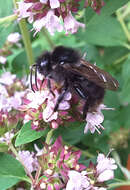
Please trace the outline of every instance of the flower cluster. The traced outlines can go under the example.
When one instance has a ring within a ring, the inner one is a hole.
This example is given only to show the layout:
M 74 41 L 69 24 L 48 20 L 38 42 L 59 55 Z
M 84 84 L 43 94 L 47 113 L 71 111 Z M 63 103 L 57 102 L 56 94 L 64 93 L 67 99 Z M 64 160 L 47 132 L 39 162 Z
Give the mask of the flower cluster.
M 38 185 L 40 189 L 57 189 L 64 188 L 68 180 L 68 172 L 71 170 L 75 170 L 79 172 L 84 169 L 87 168 L 83 165 L 78 163 L 81 153 L 80 151 L 75 151 L 77 152 L 72 151 L 72 148 L 63 145 L 61 137 L 58 137 L 54 144 L 51 146 L 45 145 L 43 153 L 39 158 L 40 165 L 42 169 L 42 174 L 43 172 L 44 177 L 42 177 Z
M 1 127 L 4 126 L 8 126 L 8 127 L 14 124 L 16 125 L 17 121 L 23 116 L 23 113 L 21 113 L 18 111 L 16 111 L 18 108 L 22 103 L 22 99 L 25 93 L 25 89 L 26 87 L 24 83 L 20 80 L 16 78 L 16 75 L 10 73 L 10 72 L 6 72 L 2 74 L 0 78 L 0 123 Z
M 66 190 L 101 190 L 105 190 L 107 189 L 105 183 L 103 183 L 109 180 L 114 178 L 114 171 L 117 167 L 116 163 L 115 165 L 115 160 L 111 158 L 105 157 L 105 155 L 103 154 L 99 154 L 97 158 L 97 162 L 95 166 L 93 163 L 90 163 L 88 168 L 85 170 L 80 171 L 82 172 L 78 172 L 74 170 L 70 170 L 68 174 L 69 178 L 69 180 L 66 187 Z
M 24 18 L 28 18 L 28 20 L 31 24 L 33 21 L 33 27 L 37 34 L 37 32 L 38 32 L 44 27 L 49 31 L 51 35 L 54 35 L 55 30 L 56 31 L 60 32 L 64 29 L 67 35 L 70 31 L 70 33 L 74 33 L 77 32 L 78 28 L 80 27 L 84 28 L 85 26 L 84 24 L 77 21 L 72 15 L 72 13 L 77 13 L 79 6 L 79 1 L 81 0 L 72 1 L 74 0 L 65 1 L 67 0 L 23 0 L 25 1 L 18 2 L 18 8 L 16 12 L 17 12 L 19 19 Z
M 61 124 L 62 124 L 64 119 L 69 119 L 68 113 L 67 111 L 70 107 L 70 105 L 68 101 L 71 99 L 71 93 L 66 94 L 66 95 L 59 105 L 58 109 L 55 113 L 54 110 L 54 108 L 56 104 L 58 98 L 60 94 L 59 95 L 58 87 L 57 89 L 53 82 L 51 85 L 51 86 L 53 93 L 49 91 L 48 87 L 47 86 L 47 80 L 45 79 L 41 87 L 41 80 L 38 80 L 40 90 L 34 92 L 30 90 L 27 92 L 26 96 L 23 101 L 23 104 L 18 109 L 25 112 L 24 123 L 29 122 L 27 121 L 32 120 L 32 129 L 41 130 L 39 129 L 44 129 L 47 125 L 47 123 L 50 123 L 51 128 L 57 129 L 56 128 Z
M 13 48 L 15 46 L 21 47 L 21 44 L 19 42 L 21 38 L 21 35 L 17 32 L 9 34 L 6 40 L 6 41 L 3 46 L 1 50 L 0 48 L 0 62 L 1 64 L 5 64 L 7 61 L 7 56 L 11 54 L 12 54 L 11 48 Z
M 117 167 L 114 159 L 106 157 L 103 153 L 98 155 L 96 164 L 90 163 L 88 167 L 80 163 L 79 165 L 79 160 L 81 155 L 81 151 L 73 151 L 73 149 L 74 148 L 63 145 L 61 137 L 58 137 L 54 144 L 49 146 L 50 145 L 45 144 L 44 149 L 40 150 L 40 152 L 37 147 L 35 148 L 38 150 L 38 154 L 31 153 L 28 151 L 20 151 L 19 154 L 20 160 L 21 158 L 23 162 L 28 171 L 31 173 L 34 171 L 37 171 L 40 166 L 41 169 L 40 180 L 37 185 L 36 183 L 35 189 L 42 190 L 46 189 L 47 190 L 58 190 L 62 189 L 71 190 L 106 190 L 106 186 L 105 182 L 109 180 L 114 178 L 114 171 Z
M 107 186 L 105 182 L 114 178 L 114 171 L 117 167 L 114 159 L 104 155 L 100 153 L 97 158 L 96 164 L 91 162 L 87 168 L 84 164 L 78 163 L 81 155 L 81 151 L 74 151 L 73 148 L 65 145 L 63 145 L 62 138 L 58 137 L 53 145 L 45 144 L 44 149 L 39 149 L 36 144 L 34 149 L 38 152 L 36 153 L 22 150 L 18 152 L 18 156 L 17 158 L 24 166 L 28 175 L 31 175 L 32 172 L 36 172 L 37 179 L 40 178 L 35 185 L 35 190 L 60 190 L 61 188 L 65 190 L 106 190 Z M 5 142 L 8 144 L 10 143 L 11 139 L 14 135 L 13 133 L 6 133 L 4 137 L 0 139 L 1 142 Z M 40 172 L 41 171 L 37 177 L 37 174 L 40 168 Z

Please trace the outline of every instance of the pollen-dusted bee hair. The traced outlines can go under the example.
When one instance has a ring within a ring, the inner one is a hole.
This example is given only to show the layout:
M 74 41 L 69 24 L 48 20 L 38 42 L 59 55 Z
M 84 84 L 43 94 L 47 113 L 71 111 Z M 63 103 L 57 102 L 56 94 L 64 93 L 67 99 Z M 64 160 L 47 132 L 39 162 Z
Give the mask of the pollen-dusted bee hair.
M 62 46 L 58 46 L 51 52 L 46 52 L 41 55 L 37 60 L 35 65 L 32 66 L 31 73 L 31 79 L 30 77 L 31 87 L 34 92 L 35 92 L 33 88 L 32 81 L 32 74 L 34 66 L 35 68 L 35 84 L 38 90 L 37 83 L 37 72 L 38 72 L 48 79 L 48 87 L 52 93 L 50 79 L 51 79 L 58 83 L 62 84 L 62 88 L 61 93 L 58 99 L 54 109 L 54 113 L 58 108 L 59 104 L 63 99 L 66 93 L 70 91 L 72 92 L 72 91 L 76 93 L 80 98 L 84 99 L 85 103 L 83 109 L 83 118 L 85 118 L 88 111 L 93 110 L 93 108 L 101 103 L 104 97 L 105 89 L 112 90 L 114 91 L 118 89 L 118 84 L 117 80 L 113 78 L 113 77 L 103 70 L 100 69 L 96 66 L 88 62 L 81 58 L 81 56 L 78 51 L 77 51 L 72 48 L 70 48 Z

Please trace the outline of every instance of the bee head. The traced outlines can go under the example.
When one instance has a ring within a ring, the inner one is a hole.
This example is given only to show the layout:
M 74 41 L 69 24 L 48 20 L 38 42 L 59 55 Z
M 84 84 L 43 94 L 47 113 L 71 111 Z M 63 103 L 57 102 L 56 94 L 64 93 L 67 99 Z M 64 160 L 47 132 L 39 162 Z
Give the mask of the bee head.
M 37 69 L 39 72 L 40 73 L 46 77 L 49 73 L 51 69 L 51 53 L 47 52 L 46 52 L 40 56 L 37 60 L 36 63 L 37 63 L 36 66 L 37 64 Z
M 56 47 L 52 53 L 52 62 L 55 63 L 60 64 L 58 65 L 62 64 L 60 65 L 67 63 L 73 64 L 79 62 L 80 58 L 81 57 L 77 51 L 72 48 L 68 48 L 63 46 L 60 46 Z

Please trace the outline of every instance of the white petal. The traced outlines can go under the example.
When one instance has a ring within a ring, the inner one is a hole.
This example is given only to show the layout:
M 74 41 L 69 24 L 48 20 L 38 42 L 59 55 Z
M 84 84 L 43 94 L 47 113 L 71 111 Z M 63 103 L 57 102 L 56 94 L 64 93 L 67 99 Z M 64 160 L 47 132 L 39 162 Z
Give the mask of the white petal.
M 103 182 L 114 178 L 114 172 L 111 170 L 106 170 L 100 174 L 97 179 L 98 181 L 99 182 Z
M 50 0 L 50 5 L 52 9 L 54 9 L 60 7 L 60 5 L 59 0 Z

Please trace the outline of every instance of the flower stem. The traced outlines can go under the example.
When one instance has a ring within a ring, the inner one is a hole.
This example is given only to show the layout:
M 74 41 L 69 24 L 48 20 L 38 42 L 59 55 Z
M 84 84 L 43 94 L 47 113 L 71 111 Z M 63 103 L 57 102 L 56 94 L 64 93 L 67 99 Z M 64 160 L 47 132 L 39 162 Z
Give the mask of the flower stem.
M 1 18 L 0 19 L 0 24 L 3 24 L 7 22 L 11 22 L 17 19 L 17 15 L 15 14 Z
M 119 9 L 116 13 L 118 19 L 121 25 L 128 40 L 130 43 L 130 34 L 125 24 L 121 14 L 120 15 L 120 11 Z
M 130 54 L 130 53 L 129 53 L 125 55 L 116 60 L 113 64 L 115 65 L 120 63 L 126 59 L 127 59 Z
M 26 21 L 25 19 L 21 19 L 19 22 L 19 25 L 23 39 L 24 44 L 26 53 L 27 54 L 27 58 L 30 66 L 31 65 L 34 63 L 34 59 L 32 49 L 30 38 L 30 36 L 27 28 Z M 13 0 L 13 1 L 15 8 L 18 8 L 17 1 L 18 0 Z
M 48 144 L 49 146 L 51 138 L 53 134 L 54 129 L 51 129 L 48 133 L 46 138 L 46 142 L 45 140 L 46 144 Z
M 26 23 L 25 19 L 22 19 L 19 23 L 20 28 L 23 39 L 23 40 L 25 47 L 26 52 L 29 64 L 30 65 L 34 64 L 34 59 L 32 50 L 30 38 Z
M 122 186 L 129 186 L 130 185 L 130 181 L 123 181 L 125 182 L 113 183 L 108 185 L 108 189 L 109 189 Z
M 53 134 L 54 129 L 52 129 L 48 132 L 45 142 L 47 145 L 50 145 L 50 141 Z M 43 154 L 46 153 L 46 147 L 44 147 L 43 150 Z

